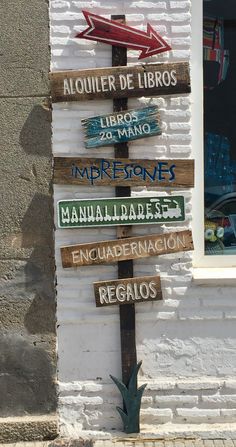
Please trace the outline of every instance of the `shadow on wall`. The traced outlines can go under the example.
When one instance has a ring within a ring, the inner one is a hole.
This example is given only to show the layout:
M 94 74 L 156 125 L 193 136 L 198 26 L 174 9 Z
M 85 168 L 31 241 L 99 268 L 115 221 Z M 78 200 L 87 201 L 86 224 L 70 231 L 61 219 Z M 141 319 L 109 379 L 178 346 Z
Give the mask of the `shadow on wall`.
M 52 197 L 36 193 L 22 221 L 22 246 L 25 248 L 33 249 L 32 253 L 25 266 L 25 281 L 27 291 L 34 296 L 25 318 L 25 327 L 29 333 L 33 334 L 42 333 L 55 333 L 55 314 L 56 310 L 55 303 L 55 293 L 54 282 L 55 268 L 53 238 L 53 222 Z
M 23 126 L 20 135 L 20 143 L 23 149 L 27 154 L 31 154 L 36 155 L 40 157 L 46 157 L 51 160 L 52 155 L 51 144 L 51 112 L 49 103 L 46 99 L 41 105 L 38 104 L 34 106 Z
M 22 315 L 22 326 L 15 327 L 15 331 L 10 327 L 2 331 L 0 339 L 0 362 L 1 366 L 0 385 L 0 417 L 17 416 L 31 414 L 46 414 L 56 411 L 56 401 L 55 377 L 56 369 L 55 324 L 55 292 L 54 287 L 55 275 L 53 229 L 53 212 L 51 158 L 51 115 L 48 110 L 39 105 L 34 105 L 23 126 L 20 137 L 22 148 L 29 156 L 26 161 L 32 172 L 28 188 L 18 192 L 18 196 L 25 194 L 23 203 L 27 210 L 21 222 L 21 248 L 23 248 L 19 265 L 17 276 L 13 278 L 13 286 L 9 285 L 12 290 L 12 298 L 19 304 L 18 308 Z
M 49 413 L 55 410 L 55 386 L 53 383 L 53 376 L 54 372 L 46 352 L 41 348 L 35 347 L 33 343 L 25 339 L 20 334 L 11 336 L 5 335 L 1 335 L 0 344 L 1 382 L 0 417 L 16 416 L 24 414 L 41 413 Z
M 24 124 L 21 131 L 20 138 L 20 142 L 23 149 L 26 153 L 37 157 L 34 166 L 38 166 L 38 170 L 34 168 L 35 172 L 35 186 L 34 190 L 38 191 L 34 195 L 21 224 L 22 230 L 22 248 L 29 249 L 33 249 L 30 257 L 25 267 L 25 280 L 27 290 L 34 296 L 29 309 L 25 317 L 25 327 L 30 334 L 55 332 L 55 300 L 54 279 L 55 271 L 53 231 L 54 227 L 53 216 L 52 181 L 52 174 L 51 161 L 52 157 L 51 142 L 51 113 L 48 101 L 46 99 L 44 103 L 35 105 Z M 40 190 L 47 193 L 48 194 L 41 193 Z

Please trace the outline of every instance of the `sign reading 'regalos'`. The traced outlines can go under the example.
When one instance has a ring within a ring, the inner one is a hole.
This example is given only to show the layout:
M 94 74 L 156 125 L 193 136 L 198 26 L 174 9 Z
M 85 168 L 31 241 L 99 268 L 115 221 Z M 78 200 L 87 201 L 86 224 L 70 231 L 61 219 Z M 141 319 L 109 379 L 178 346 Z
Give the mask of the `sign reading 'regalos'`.
M 124 66 L 109 68 L 97 68 L 92 70 L 88 69 L 79 71 L 50 72 L 52 98 L 53 102 L 89 100 L 92 99 L 105 99 L 126 97 L 157 96 L 177 94 L 191 92 L 190 83 L 189 64 L 185 62 L 167 63 L 144 65 Z
M 146 108 L 123 111 L 116 113 L 94 117 L 82 120 L 82 124 L 85 131 L 85 147 L 89 149 L 97 147 L 111 145 L 117 143 L 129 141 L 153 136 L 161 134 L 160 119 L 157 106 L 144 107 Z
M 99 307 L 113 305 L 120 305 L 143 302 L 161 300 L 162 296 L 160 276 L 147 276 L 143 277 L 122 279 L 110 281 L 106 281 L 98 282 L 94 283 L 94 290 L 95 294 L 96 306 Z
M 59 228 L 71 228 L 90 227 L 123 225 L 146 224 L 151 224 L 169 222 L 180 222 L 185 220 L 185 204 L 183 196 L 165 196 L 163 197 L 147 197 L 135 198 L 129 197 L 83 200 L 63 200 L 58 202 L 58 224 Z

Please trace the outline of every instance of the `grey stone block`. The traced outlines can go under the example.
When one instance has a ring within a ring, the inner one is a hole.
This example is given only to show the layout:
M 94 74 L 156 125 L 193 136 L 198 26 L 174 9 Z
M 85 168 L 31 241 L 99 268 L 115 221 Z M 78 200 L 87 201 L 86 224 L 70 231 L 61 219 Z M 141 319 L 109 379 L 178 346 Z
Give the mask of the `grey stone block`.
M 46 1 L 30 0 L 32 1 L 22 0 L 15 1 L 9 0 L 1 0 L 0 7 L 1 50 L 0 53 L 0 86 L 1 96 L 10 96 L 17 97 L 46 95 L 49 91 L 48 75 L 50 55 L 49 50 L 48 3 Z

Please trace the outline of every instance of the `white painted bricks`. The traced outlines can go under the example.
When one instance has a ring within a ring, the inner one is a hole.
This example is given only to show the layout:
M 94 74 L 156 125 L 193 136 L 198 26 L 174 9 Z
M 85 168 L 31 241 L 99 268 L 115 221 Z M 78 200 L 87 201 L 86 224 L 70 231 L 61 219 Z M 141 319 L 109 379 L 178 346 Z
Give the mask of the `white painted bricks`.
M 186 424 L 230 424 L 235 417 L 236 376 L 235 298 L 235 287 L 200 287 L 192 284 L 192 253 L 178 253 L 134 262 L 135 276 L 161 274 L 164 299 L 162 303 L 144 303 L 136 306 L 138 360 L 143 360 L 139 383 L 148 383 L 142 403 L 141 428 L 147 425 L 153 427 L 168 424 L 177 424 L 185 429 Z M 55 241 L 57 271 L 58 319 L 59 393 L 60 430 L 62 435 L 79 436 L 88 433 L 97 433 L 101 436 L 121 430 L 122 425 L 115 407 L 122 404 L 120 395 L 109 379 L 109 373 L 121 378 L 119 315 L 118 308 L 95 308 L 92 282 L 118 278 L 116 265 L 91 266 L 79 269 L 62 269 L 59 248 L 64 245 L 116 238 L 116 231 L 112 228 L 82 230 L 56 230 Z M 76 32 L 83 30 L 86 25 L 82 12 L 82 8 L 107 17 L 113 14 L 126 14 L 127 24 L 145 30 L 148 20 L 170 43 L 174 51 L 154 57 L 146 62 L 189 60 L 191 48 L 191 17 L 189 1 L 141 1 L 101 0 L 97 1 L 51 0 L 50 5 L 51 29 L 52 70 L 64 70 L 111 66 L 111 47 L 98 43 L 74 38 Z M 184 95 L 180 97 L 129 99 L 129 108 L 158 104 L 163 124 L 163 135 L 130 143 L 130 158 L 174 157 L 191 158 L 191 96 Z M 109 147 L 94 150 L 89 155 L 84 146 L 81 119 L 112 111 L 112 100 L 53 104 L 53 151 L 55 156 L 113 156 L 113 148 Z M 55 200 L 70 198 L 113 197 L 115 192 L 112 188 L 88 189 L 83 187 L 65 186 L 55 186 L 54 191 Z M 133 234 L 138 235 L 189 228 L 191 224 L 191 191 L 181 191 L 186 197 L 188 220 L 183 224 L 133 228 Z M 138 63 L 138 52 L 128 51 L 128 64 Z M 138 188 L 131 191 L 134 196 L 146 194 L 146 190 Z M 157 191 L 149 189 L 148 194 L 156 195 Z

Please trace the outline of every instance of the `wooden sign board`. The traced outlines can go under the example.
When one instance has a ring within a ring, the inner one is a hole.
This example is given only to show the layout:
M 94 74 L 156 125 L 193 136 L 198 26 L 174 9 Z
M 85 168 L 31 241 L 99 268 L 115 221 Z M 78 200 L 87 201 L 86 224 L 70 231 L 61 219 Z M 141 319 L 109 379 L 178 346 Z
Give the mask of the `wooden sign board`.
M 151 224 L 169 222 L 181 222 L 185 220 L 185 204 L 183 196 L 164 196 L 162 197 L 127 197 L 100 199 L 83 200 L 63 200 L 58 202 L 58 224 L 59 228 L 73 228 L 111 226 L 124 225 Z
M 92 118 L 81 120 L 85 131 L 85 147 L 88 149 L 120 143 L 153 136 L 161 134 L 160 119 L 157 106 L 152 106 L 139 109 L 129 110 L 111 114 L 93 117 Z
M 66 184 L 90 186 L 145 186 L 181 188 L 189 188 L 194 186 L 194 160 L 184 159 L 164 159 L 160 160 L 130 159 L 121 158 L 117 159 L 93 158 L 54 157 L 54 183 L 59 184 Z
M 135 304 L 141 302 L 154 301 L 162 299 L 161 282 L 159 276 L 144 276 L 146 277 L 131 278 L 109 281 L 95 282 L 94 287 L 96 307 L 100 307 L 112 305 L 122 305 L 134 303 Z
M 63 268 L 65 268 L 112 263 L 120 261 L 144 258 L 154 256 L 162 255 L 179 252 L 189 251 L 193 250 L 193 245 L 192 234 L 190 230 L 183 231 L 161 234 L 154 234 L 147 236 L 134 237 L 122 239 L 67 246 L 65 247 L 61 247 L 61 255 Z
M 75 101 L 80 101 L 96 99 L 124 98 L 131 97 L 139 97 L 143 96 L 148 97 L 169 95 L 187 93 L 191 92 L 190 83 L 189 62 L 180 62 L 178 63 L 167 63 L 144 65 L 122 66 L 118 67 L 89 69 L 78 71 L 70 70 L 72 71 L 50 72 L 52 102 Z

